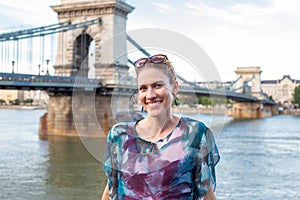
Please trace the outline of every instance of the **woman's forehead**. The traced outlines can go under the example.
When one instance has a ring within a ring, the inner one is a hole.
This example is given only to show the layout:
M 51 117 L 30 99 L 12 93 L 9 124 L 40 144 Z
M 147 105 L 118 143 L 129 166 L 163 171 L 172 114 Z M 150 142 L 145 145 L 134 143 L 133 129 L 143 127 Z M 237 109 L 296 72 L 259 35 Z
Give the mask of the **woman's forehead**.
M 163 81 L 164 82 L 169 81 L 168 77 L 162 72 L 164 71 L 154 68 L 146 68 L 142 70 L 139 73 L 137 78 L 139 85 L 142 83 L 154 83 L 159 81 Z

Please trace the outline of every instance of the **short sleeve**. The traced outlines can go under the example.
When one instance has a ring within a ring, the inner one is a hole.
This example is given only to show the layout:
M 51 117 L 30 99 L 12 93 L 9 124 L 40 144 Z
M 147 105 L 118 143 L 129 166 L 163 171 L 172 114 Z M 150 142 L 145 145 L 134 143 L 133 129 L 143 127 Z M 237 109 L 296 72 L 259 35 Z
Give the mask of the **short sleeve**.
M 200 151 L 197 158 L 197 168 L 195 176 L 197 192 L 200 197 L 204 197 L 208 190 L 210 186 L 210 183 L 212 183 L 213 189 L 214 191 L 216 187 L 216 178 L 215 167 L 219 161 L 220 160 L 220 156 L 218 150 L 213 134 L 209 128 L 207 128 L 205 132 L 202 135 L 199 149 Z
M 115 149 L 116 144 L 113 142 L 112 137 L 112 131 L 114 130 L 110 130 L 107 140 L 106 149 L 104 157 L 104 172 L 108 178 L 108 185 L 109 189 L 110 199 L 118 199 L 118 176 L 118 172 L 116 169 L 116 164 L 114 161 L 117 159 L 113 159 L 116 157 L 116 147 Z

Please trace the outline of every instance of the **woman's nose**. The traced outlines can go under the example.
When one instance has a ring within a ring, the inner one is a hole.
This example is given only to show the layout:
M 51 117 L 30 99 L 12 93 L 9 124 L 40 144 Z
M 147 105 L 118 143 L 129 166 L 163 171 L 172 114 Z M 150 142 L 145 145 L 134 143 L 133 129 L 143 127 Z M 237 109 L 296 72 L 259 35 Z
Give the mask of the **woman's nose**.
M 151 99 L 156 97 L 156 95 L 153 89 L 149 88 L 147 92 L 146 97 L 147 99 Z

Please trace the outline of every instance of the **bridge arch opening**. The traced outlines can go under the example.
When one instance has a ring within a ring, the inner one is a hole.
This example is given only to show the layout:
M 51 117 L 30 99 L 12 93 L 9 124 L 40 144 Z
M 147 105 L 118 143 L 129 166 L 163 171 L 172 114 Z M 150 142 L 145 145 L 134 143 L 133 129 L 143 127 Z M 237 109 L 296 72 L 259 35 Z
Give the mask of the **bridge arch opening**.
M 237 67 L 236 71 L 235 71 L 238 78 L 234 86 L 234 90 L 238 93 L 240 93 L 253 96 L 259 98 L 259 99 L 263 98 L 262 94 L 261 85 L 260 75 L 262 71 L 261 71 L 260 67 Z
M 243 94 L 250 95 L 252 95 L 252 82 L 246 81 L 245 81 L 243 85 L 244 85 L 243 90 Z
M 92 42 L 94 41 L 92 37 L 88 34 L 87 33 L 83 33 L 76 37 L 76 38 L 74 42 L 73 49 L 73 75 L 76 75 L 84 77 L 88 77 L 88 73 L 90 66 L 90 62 L 93 61 L 89 58 L 94 54 L 92 49 L 91 46 Z M 80 74 L 78 74 L 79 70 L 80 68 Z

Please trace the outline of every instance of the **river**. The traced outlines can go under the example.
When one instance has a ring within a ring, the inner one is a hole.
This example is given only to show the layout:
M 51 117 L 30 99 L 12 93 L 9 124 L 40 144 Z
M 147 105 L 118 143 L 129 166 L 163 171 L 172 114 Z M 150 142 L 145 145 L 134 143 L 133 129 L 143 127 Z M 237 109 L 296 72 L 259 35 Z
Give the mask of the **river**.
M 101 162 L 94 158 L 80 141 L 73 140 L 65 141 L 48 141 L 40 140 L 38 136 L 39 119 L 46 110 L 8 110 L 0 110 L 0 199 L 16 200 L 20 199 L 65 200 L 100 199 L 104 187 L 106 182 L 106 178 L 103 173 Z M 217 138 L 221 159 L 216 168 L 217 172 L 217 183 L 216 194 L 218 200 L 253 200 L 300 199 L 300 117 L 289 115 L 279 115 L 274 117 L 252 120 L 228 120 L 222 131 Z M 194 117 L 204 121 L 212 118 L 208 115 L 191 115 Z

